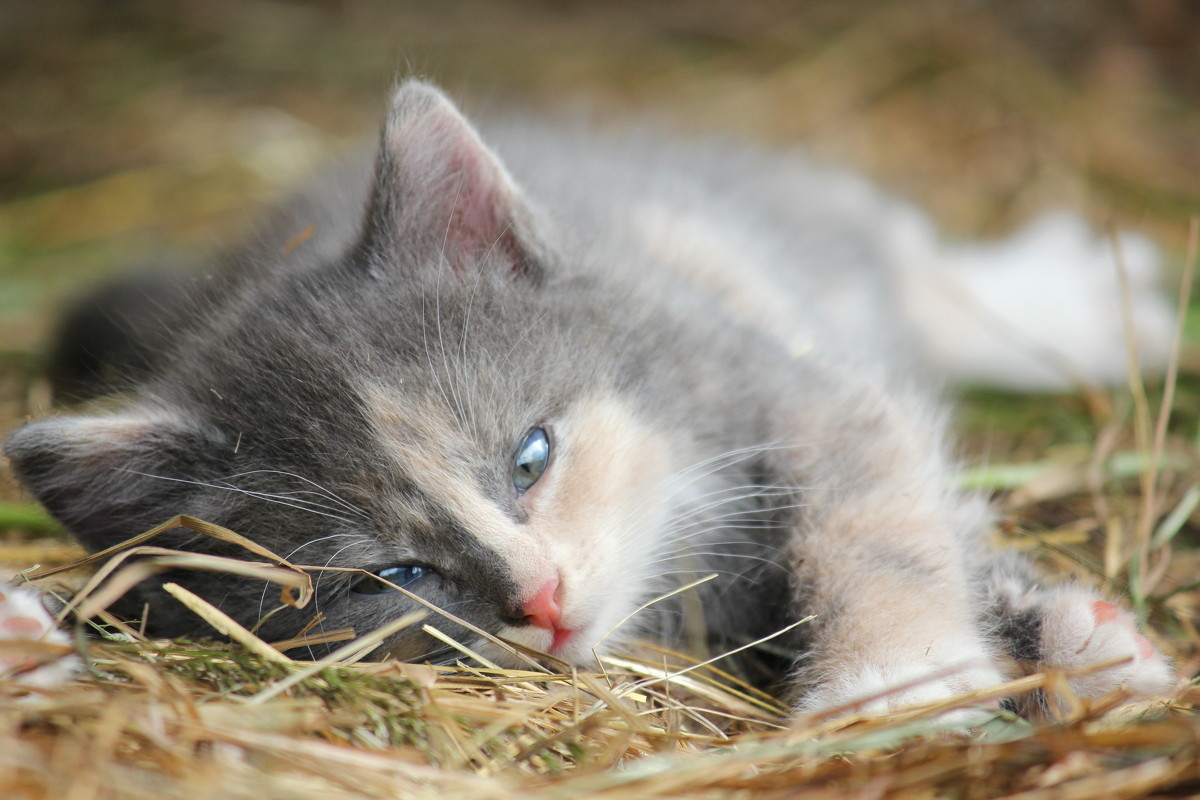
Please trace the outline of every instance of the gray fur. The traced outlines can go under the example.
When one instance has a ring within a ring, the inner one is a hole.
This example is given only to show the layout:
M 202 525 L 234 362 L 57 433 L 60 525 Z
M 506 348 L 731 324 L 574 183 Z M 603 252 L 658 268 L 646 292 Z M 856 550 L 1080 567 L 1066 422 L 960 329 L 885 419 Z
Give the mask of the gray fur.
M 98 424 L 106 412 L 35 421 L 13 434 L 5 449 L 24 485 L 91 550 L 107 547 L 182 512 L 243 532 L 297 563 L 377 569 L 421 562 L 439 573 L 419 584 L 422 597 L 487 630 L 525 623 L 511 566 L 430 494 L 427 475 L 397 473 L 360 387 L 382 386 L 399 407 L 436 407 L 449 416 L 465 444 L 432 456 L 471 476 L 478 491 L 517 526 L 527 514 L 508 481 L 514 447 L 531 425 L 554 419 L 581 397 L 610 393 L 626 399 L 693 464 L 711 463 L 697 493 L 679 492 L 673 531 L 644 530 L 660 566 L 626 565 L 644 576 L 642 602 L 713 570 L 721 576 L 701 590 L 709 644 L 722 649 L 764 636 L 807 613 L 819 619 L 774 646 L 804 657 L 797 682 L 812 698 L 864 650 L 860 619 L 877 579 L 939 596 L 969 620 L 982 652 L 1025 651 L 1028 638 L 990 587 L 983 503 L 950 490 L 941 405 L 924 387 L 917 344 L 903 325 L 884 227 L 892 202 L 838 174 L 801 161 L 719 146 L 661 144 L 650 139 L 607 142 L 523 123 L 499 123 L 486 131 L 497 161 L 435 89 L 410 81 L 398 89 L 374 172 L 351 169 L 285 209 L 243 253 L 227 259 L 175 331 L 143 332 L 161 357 L 153 374 L 138 379 L 117 431 Z M 400 594 L 356 595 L 346 575 L 321 574 L 316 607 L 272 615 L 259 633 L 286 639 L 320 611 L 326 630 L 349 625 L 362 633 L 417 606 Z M 719 286 L 681 274 L 637 225 L 661 222 L 710 232 L 760 274 L 735 274 Z M 273 607 L 262 586 L 222 575 L 171 575 L 250 626 Z M 202 624 L 146 584 L 128 607 L 151 601 L 150 628 L 160 634 L 205 633 Z M 685 602 L 654 605 L 627 630 L 683 638 Z M 741 288 L 764 280 L 780 312 L 761 320 L 739 313 Z M 390 650 L 404 658 L 440 657 L 424 635 L 402 631 Z M 244 555 L 189 536 L 174 535 L 174 546 Z M 881 612 L 898 630 L 911 622 L 881 595 Z M 315 235 L 290 251 L 284 245 L 311 224 Z M 879 215 L 847 205 L 856 191 Z

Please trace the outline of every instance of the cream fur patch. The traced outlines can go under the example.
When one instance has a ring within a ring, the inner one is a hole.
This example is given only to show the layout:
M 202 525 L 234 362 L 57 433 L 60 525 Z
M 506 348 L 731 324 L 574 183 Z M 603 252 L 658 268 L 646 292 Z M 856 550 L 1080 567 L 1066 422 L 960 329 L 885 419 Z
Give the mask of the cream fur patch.
M 555 427 L 557 450 L 556 459 L 543 481 L 530 492 L 529 534 L 556 555 L 562 582 L 563 617 L 565 625 L 600 637 L 640 601 L 640 591 L 645 582 L 643 574 L 668 513 L 665 487 L 671 473 L 671 451 L 666 436 L 640 421 L 627 403 L 608 396 L 585 399 L 572 406 Z
M 401 471 L 419 483 L 421 490 L 445 509 L 468 530 L 502 557 L 518 585 L 530 595 L 556 572 L 550 553 L 532 545 L 524 526 L 518 525 L 483 495 L 472 475 L 452 458 L 443 458 L 438 455 L 470 450 L 474 445 L 447 409 L 430 402 L 397 401 L 381 387 L 369 386 L 359 389 L 371 419 L 383 443 Z
M 468 450 L 474 445 L 446 409 L 431 403 L 398 402 L 381 387 L 371 385 L 360 390 L 376 429 L 399 469 L 420 481 L 421 489 L 501 557 L 522 592 L 521 601 L 529 600 L 550 578 L 560 579 L 563 626 L 579 632 L 560 655 L 581 663 L 591 660 L 591 645 L 639 603 L 644 571 L 667 512 L 666 485 L 672 471 L 668 438 L 639 420 L 627 403 L 606 395 L 579 400 L 559 418 L 545 421 L 552 426 L 556 446 L 549 469 L 522 498 L 528 512 L 527 522 L 517 523 L 485 496 L 468 472 L 436 454 Z M 548 647 L 550 632 L 526 626 L 504 630 L 503 635 L 539 648 Z

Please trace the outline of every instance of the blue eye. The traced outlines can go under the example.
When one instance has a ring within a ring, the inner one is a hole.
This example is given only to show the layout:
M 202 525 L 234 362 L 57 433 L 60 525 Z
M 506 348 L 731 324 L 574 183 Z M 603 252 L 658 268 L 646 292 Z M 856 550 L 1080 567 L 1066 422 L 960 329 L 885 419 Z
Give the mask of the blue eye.
M 434 571 L 428 568 L 414 565 L 400 565 L 377 570 L 374 574 L 397 586 L 406 587 Z M 351 592 L 368 595 L 390 593 L 395 591 L 392 587 L 372 577 L 362 577 L 351 586 Z
M 513 484 L 518 494 L 522 494 L 535 484 L 547 468 L 550 459 L 551 443 L 546 427 L 539 426 L 531 430 L 518 448 L 514 461 L 512 473 Z

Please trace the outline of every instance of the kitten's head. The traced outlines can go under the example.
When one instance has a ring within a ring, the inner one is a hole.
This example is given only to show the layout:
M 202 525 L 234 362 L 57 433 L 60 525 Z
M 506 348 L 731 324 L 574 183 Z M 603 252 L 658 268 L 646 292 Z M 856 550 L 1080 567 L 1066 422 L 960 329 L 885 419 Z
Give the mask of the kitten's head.
M 34 421 L 11 436 L 5 449 L 24 485 L 91 550 L 102 550 L 182 512 L 230 527 L 298 564 L 358 568 L 386 578 L 478 627 L 582 663 L 598 640 L 643 600 L 656 532 L 669 512 L 663 488 L 674 467 L 669 433 L 634 412 L 629 389 L 656 366 L 655 321 L 638 318 L 637 304 L 563 273 L 556 235 L 468 123 L 438 91 L 416 81 L 398 89 L 384 131 L 362 233 L 344 256 L 327 263 L 278 268 L 261 281 L 242 289 L 175 348 L 165 373 L 143 384 L 121 410 Z M 362 574 L 318 572 L 316 604 L 272 615 L 260 630 L 267 638 L 292 636 L 319 612 L 324 630 L 351 626 L 361 634 L 419 606 L 406 595 Z M 273 610 L 278 593 L 240 579 L 195 573 L 175 576 L 248 625 Z M 175 634 L 205 627 L 148 585 L 151 629 Z M 436 644 L 422 633 L 401 632 L 390 650 L 409 659 L 428 655 Z M 178 532 L 170 542 L 179 547 L 246 555 Z M 429 621 L 475 648 L 482 645 L 475 635 L 434 615 Z

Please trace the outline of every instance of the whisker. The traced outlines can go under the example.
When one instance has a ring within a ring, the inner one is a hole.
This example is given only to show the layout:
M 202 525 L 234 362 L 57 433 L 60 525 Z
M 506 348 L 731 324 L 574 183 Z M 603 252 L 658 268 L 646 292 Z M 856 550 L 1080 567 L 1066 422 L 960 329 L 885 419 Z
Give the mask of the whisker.
M 777 492 L 743 492 L 746 487 L 733 487 L 730 495 L 702 505 L 689 508 L 683 513 L 676 516 L 672 522 L 680 522 L 689 518 L 701 515 L 725 505 L 731 505 L 754 499 L 780 497 L 786 497 L 796 494 L 791 489 Z M 800 507 L 804 504 L 787 504 L 785 505 L 765 505 L 754 507 L 742 508 L 730 513 L 769 513 L 779 510 Z M 705 497 L 711 497 L 721 492 L 716 492 Z M 731 494 L 735 491 L 743 493 L 737 494 Z
M 467 358 L 467 342 L 471 321 L 471 317 L 475 300 L 480 286 L 483 282 L 484 274 L 483 270 L 477 270 L 474 283 L 470 294 L 460 337 L 460 363 L 466 364 Z M 481 260 L 485 263 L 513 226 L 509 222 L 494 240 Z M 481 438 L 476 427 L 476 418 L 473 413 L 468 421 L 471 429 L 472 436 L 477 440 Z
M 261 474 L 273 474 L 280 475 L 298 480 L 311 486 L 321 495 L 341 506 L 350 512 L 369 519 L 369 515 L 362 509 L 347 501 L 329 488 L 301 475 L 287 471 L 270 469 L 255 469 L 224 477 L 222 480 L 230 481 L 247 476 Z
M 306 510 L 341 520 L 352 525 L 352 521 L 348 518 L 336 513 L 324 513 L 317 509 L 322 509 L 326 512 L 336 512 L 336 508 L 316 502 L 281 494 L 255 491 L 246 489 L 231 485 L 213 484 L 217 488 L 225 488 L 258 499 L 302 510 Z
M 791 527 L 791 522 L 779 522 L 754 516 L 802 507 L 806 504 L 790 504 L 789 506 L 776 508 L 752 509 L 741 508 L 722 515 L 710 516 L 688 522 L 684 524 L 673 524 L 664 529 L 662 536 L 662 544 L 671 545 L 688 538 L 693 538 L 696 534 L 695 526 L 704 526 L 705 530 L 733 529 L 766 530 L 777 530 Z
M 687 488 L 720 470 L 744 460 L 748 459 L 775 446 L 772 442 L 764 445 L 739 448 L 704 459 L 678 472 L 669 483 L 667 494 L 668 498 L 674 497 Z M 649 504 L 656 498 L 648 497 L 633 508 L 609 527 L 608 533 L 621 535 L 629 522 L 645 511 Z M 690 475 L 698 470 L 706 470 L 700 474 L 692 476 L 682 483 L 678 483 L 678 478 Z
M 370 544 L 370 538 L 361 534 L 345 533 L 337 533 L 331 534 L 304 542 L 294 548 L 284 556 L 284 560 L 291 561 L 295 555 L 304 549 L 312 545 L 325 541 L 337 538 L 353 537 L 363 544 Z M 265 601 L 266 596 L 272 585 L 268 582 L 264 582 L 263 594 L 260 597 L 260 602 L 258 612 L 258 619 L 262 618 Z
M 717 548 L 729 546 L 751 546 L 762 551 L 781 555 L 788 551 L 783 548 L 778 548 L 756 540 L 718 539 L 720 540 L 706 540 L 688 545 L 682 548 L 673 548 L 668 552 L 656 554 L 666 558 L 672 554 L 682 554 L 687 553 L 698 547 L 708 547 Z M 724 526 L 714 526 L 701 533 L 709 533 L 720 530 L 725 530 Z
M 321 615 L 320 604 L 321 597 L 320 588 L 322 580 L 327 573 L 322 569 L 319 573 L 313 587 L 312 599 L 314 614 Z M 323 567 L 329 567 L 340 554 L 351 547 L 363 543 L 362 539 L 347 544 L 332 553 L 326 560 Z M 325 632 L 325 620 L 318 621 L 317 627 L 321 632 Z M 310 656 L 316 661 L 316 657 L 311 646 L 308 646 Z
M 420 655 L 407 659 L 411 663 L 420 663 L 424 662 L 436 665 L 449 665 L 454 659 L 446 657 L 453 655 L 459 655 L 459 650 L 448 645 L 447 645 L 427 651 Z
M 442 327 L 441 300 L 441 291 L 443 276 L 446 271 L 445 251 L 449 238 L 451 228 L 466 178 L 465 171 L 459 178 L 447 220 L 441 250 L 439 254 L 439 266 L 435 286 L 435 317 L 438 347 L 440 351 L 442 364 L 450 394 L 454 402 L 453 407 L 459 413 L 457 418 L 460 422 L 466 420 L 466 413 L 453 376 L 450 369 L 450 359 L 447 352 L 444 332 Z
M 786 567 L 771 559 L 742 553 L 711 551 L 697 551 L 679 553 L 651 561 L 650 564 L 660 564 L 697 556 L 709 556 L 725 560 L 731 559 L 758 562 L 782 570 L 786 573 L 790 574 Z M 696 571 L 702 571 L 699 567 Z
M 760 454 L 773 451 L 794 449 L 801 446 L 780 444 L 778 439 L 772 442 L 732 449 L 702 460 L 680 471 L 674 476 L 667 490 L 668 497 L 673 497 L 702 480 L 722 470 Z M 614 531 L 618 526 L 623 526 L 633 514 L 640 513 L 652 498 L 648 498 L 633 509 L 628 515 L 613 526 Z M 680 483 L 679 478 L 688 478 Z
M 682 576 L 693 576 L 699 574 L 715 574 L 727 577 L 736 580 L 749 582 L 750 585 L 757 586 L 760 582 L 759 580 L 751 577 L 745 572 L 737 572 L 715 569 L 705 566 L 705 568 L 669 570 L 655 573 L 655 578 L 664 578 Z
M 346 517 L 317 510 L 309 507 L 271 498 L 248 490 L 240 489 L 236 487 L 206 482 L 151 474 L 129 469 L 124 469 L 125 472 L 157 480 L 174 482 L 232 492 L 245 495 L 270 502 L 290 507 L 317 515 L 334 519 L 349 525 L 354 525 L 353 521 Z

